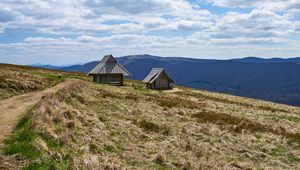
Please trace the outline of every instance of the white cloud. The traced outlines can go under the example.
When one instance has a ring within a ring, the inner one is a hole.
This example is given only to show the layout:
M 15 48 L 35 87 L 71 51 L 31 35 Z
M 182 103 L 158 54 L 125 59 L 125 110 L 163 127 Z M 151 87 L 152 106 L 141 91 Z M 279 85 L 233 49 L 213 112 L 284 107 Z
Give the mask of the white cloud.
M 206 1 L 211 3 L 216 6 L 224 7 L 237 8 L 237 7 L 242 8 L 246 8 L 255 6 L 262 0 L 206 0 Z
M 4 60 L 7 55 L 19 58 L 15 55 L 36 56 L 44 56 L 56 58 L 60 57 L 71 58 L 75 55 L 83 57 L 89 56 L 91 57 L 100 56 L 106 52 L 121 55 L 137 53 L 151 53 L 165 55 L 176 55 L 206 57 L 222 57 L 226 56 L 230 58 L 232 53 L 242 56 L 260 54 L 271 55 L 270 50 L 277 46 L 278 50 L 274 50 L 280 54 L 279 49 L 290 50 L 286 55 L 296 55 L 299 50 L 292 50 L 298 48 L 300 33 L 299 9 L 300 5 L 299 0 L 267 0 L 263 1 L 255 0 L 199 0 L 195 1 L 179 0 L 125 0 L 121 2 L 117 0 L 46 0 L 0 0 L 0 36 L 9 32 L 19 31 L 29 33 L 28 37 L 13 43 L 3 43 L 0 47 L 7 52 L 5 56 L 1 52 L 0 59 Z M 220 7 L 227 7 L 225 11 L 230 11 L 221 13 L 202 8 L 204 1 Z M 257 53 L 248 49 L 257 49 Z M 239 47 L 240 52 L 233 51 Z M 247 8 L 242 11 L 236 8 Z M 261 47 L 264 46 L 265 53 Z
M 201 19 L 201 22 L 205 22 L 203 19 L 212 14 L 206 10 L 196 10 L 189 2 L 182 0 L 134 0 L 122 1 L 122 5 L 120 5 L 120 1 L 112 0 L 85 0 L 75 1 L 69 0 L 59 1 L 49 0 L 51 1 L 33 0 L 22 1 L 16 0 L 4 0 L 0 2 L 0 6 L 8 10 L 0 12 L 0 22 L 5 19 L 5 28 L 29 28 L 46 33 L 54 34 L 55 33 L 59 34 L 66 33 L 78 33 L 94 31 L 99 31 L 126 32 L 139 31 L 144 28 L 145 22 L 148 21 L 156 22 L 157 19 L 167 15 L 175 18 L 165 20 L 165 24 L 176 19 L 184 18 L 188 20 L 197 20 Z M 112 26 L 105 23 L 110 21 L 123 22 L 120 24 L 116 24 Z M 154 23 L 152 26 L 161 26 Z M 12 13 L 16 13 L 13 16 Z
M 300 1 L 298 0 L 203 0 L 210 3 L 211 3 L 216 6 L 222 7 L 235 8 L 254 8 L 267 10 L 278 11 L 287 11 L 296 9 L 300 9 Z
M 210 30 L 205 32 L 206 36 L 211 43 L 222 42 L 219 44 L 230 45 L 243 44 L 247 43 L 255 45 L 255 44 L 259 45 L 264 44 L 266 45 L 275 44 L 289 45 L 292 41 L 289 40 L 288 36 L 296 36 L 300 34 L 296 30 L 298 23 L 294 21 L 290 21 L 288 17 L 280 15 L 272 11 L 266 11 L 257 9 L 253 9 L 250 13 L 245 13 L 229 12 L 220 18 L 216 23 Z M 203 33 L 194 33 L 201 37 Z

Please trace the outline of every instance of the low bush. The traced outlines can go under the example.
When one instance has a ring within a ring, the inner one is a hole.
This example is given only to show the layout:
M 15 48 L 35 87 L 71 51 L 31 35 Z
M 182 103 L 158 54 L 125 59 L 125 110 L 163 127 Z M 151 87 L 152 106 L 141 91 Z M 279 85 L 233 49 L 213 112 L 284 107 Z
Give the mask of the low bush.
M 140 122 L 140 127 L 141 127 L 146 130 L 157 132 L 161 131 L 160 130 L 160 129 L 159 125 L 153 122 L 147 121 L 148 120 L 143 120 L 141 121 Z
M 165 135 L 170 135 L 171 133 L 171 127 L 169 125 L 165 124 L 160 125 L 156 123 L 149 121 L 145 120 L 141 120 L 139 124 L 141 128 L 142 128 L 149 131 L 155 132 L 159 132 Z

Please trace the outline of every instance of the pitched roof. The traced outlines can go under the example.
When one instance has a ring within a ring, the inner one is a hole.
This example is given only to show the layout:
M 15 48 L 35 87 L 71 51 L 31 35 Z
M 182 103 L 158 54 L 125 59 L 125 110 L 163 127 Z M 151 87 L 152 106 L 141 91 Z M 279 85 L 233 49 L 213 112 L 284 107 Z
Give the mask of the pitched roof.
M 165 74 L 168 79 L 172 82 L 174 83 L 174 82 L 164 70 L 163 68 L 152 68 L 152 69 L 148 75 L 142 82 L 147 83 L 153 83 L 161 74 Z
M 132 74 L 128 71 L 127 71 L 124 67 L 120 65 L 112 55 L 107 55 L 105 56 L 104 56 L 100 63 L 93 69 L 88 73 L 88 75 L 97 74 L 103 74 L 116 73 L 120 73 L 124 75 L 125 76 L 129 76 Z

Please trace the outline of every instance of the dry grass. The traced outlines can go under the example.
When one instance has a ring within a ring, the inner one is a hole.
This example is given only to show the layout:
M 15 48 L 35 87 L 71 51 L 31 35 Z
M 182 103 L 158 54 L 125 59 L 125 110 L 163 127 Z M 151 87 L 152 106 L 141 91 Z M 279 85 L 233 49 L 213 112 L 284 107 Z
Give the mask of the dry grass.
M 49 87 L 53 86 L 60 82 L 65 78 L 74 77 L 79 77 L 83 75 L 77 73 L 72 73 L 62 72 L 51 70 L 42 69 L 23 66 L 19 66 L 6 64 L 0 64 L 0 99 L 7 98 L 19 94 L 35 91 L 42 90 Z
M 271 133 L 284 136 L 290 140 L 290 142 L 296 142 L 300 145 L 300 133 L 288 133 L 284 128 L 280 126 L 276 128 L 275 129 L 268 125 L 265 125 L 259 122 L 256 122 L 252 120 L 246 119 L 247 118 L 233 116 L 225 113 L 219 113 L 207 111 L 202 111 L 198 113 L 197 113 L 191 116 L 197 118 L 198 121 L 202 123 L 214 123 L 220 125 L 225 125 L 229 127 L 230 129 L 228 130 L 231 130 L 235 132 L 240 133 L 244 131 L 265 133 Z
M 185 89 L 179 92 L 169 93 L 147 90 L 139 82 L 131 81 L 126 82 L 127 87 L 118 87 L 98 84 L 82 81 L 83 82 L 60 91 L 54 95 L 46 97 L 33 108 L 28 114 L 31 122 L 27 129 L 37 135 L 30 141 L 29 146 L 37 150 L 43 157 L 39 161 L 47 167 L 77 169 L 299 169 L 300 163 L 300 126 L 298 120 L 300 119 L 299 108 L 226 95 Z M 35 158 L 26 159 L 33 168 L 41 166 Z M 21 133 L 18 129 L 15 134 Z

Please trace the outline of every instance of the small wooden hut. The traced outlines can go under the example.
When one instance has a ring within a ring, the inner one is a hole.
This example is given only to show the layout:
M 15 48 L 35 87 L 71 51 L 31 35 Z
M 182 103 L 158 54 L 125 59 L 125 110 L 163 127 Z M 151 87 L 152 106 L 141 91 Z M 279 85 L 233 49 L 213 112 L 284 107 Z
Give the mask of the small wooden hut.
M 112 55 L 107 55 L 105 56 L 104 56 L 100 63 L 92 70 L 88 73 L 88 76 L 93 76 L 93 80 L 94 82 L 103 83 L 114 85 L 123 85 L 123 76 L 131 76 L 131 73 L 124 68 L 124 67 L 120 65 Z
M 148 75 L 143 81 L 143 82 L 147 84 L 147 87 L 151 89 L 162 90 L 172 89 L 173 88 L 173 84 L 174 82 L 170 77 L 164 70 L 163 68 L 152 68 L 151 72 Z

